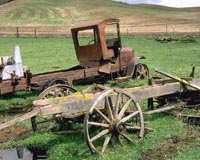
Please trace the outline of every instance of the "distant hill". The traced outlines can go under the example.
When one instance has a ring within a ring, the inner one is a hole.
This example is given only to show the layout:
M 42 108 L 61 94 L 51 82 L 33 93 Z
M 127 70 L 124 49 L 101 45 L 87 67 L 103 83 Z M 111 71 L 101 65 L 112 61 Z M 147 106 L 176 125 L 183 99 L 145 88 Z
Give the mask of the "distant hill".
M 117 2 L 113 2 L 112 0 L 58 0 L 60 1 L 52 0 L 15 0 L 11 2 L 0 6 L 0 26 L 14 26 L 21 25 L 19 26 L 58 25 L 69 25 L 77 23 L 81 21 L 86 21 L 105 18 L 112 17 L 121 19 L 121 24 L 126 25 L 148 25 L 162 23 L 200 23 L 200 9 L 198 8 L 176 9 L 167 7 L 151 5 L 130 5 Z
M 182 11 L 187 12 L 185 11 L 190 12 L 200 12 L 200 7 L 195 7 L 181 8 L 176 8 L 159 5 L 147 4 L 139 4 L 134 6 L 139 6 L 143 7 L 148 8 L 159 10 L 172 11 Z
M 14 1 L 12 0 L 0 0 L 0 5 L 7 3 L 11 1 Z

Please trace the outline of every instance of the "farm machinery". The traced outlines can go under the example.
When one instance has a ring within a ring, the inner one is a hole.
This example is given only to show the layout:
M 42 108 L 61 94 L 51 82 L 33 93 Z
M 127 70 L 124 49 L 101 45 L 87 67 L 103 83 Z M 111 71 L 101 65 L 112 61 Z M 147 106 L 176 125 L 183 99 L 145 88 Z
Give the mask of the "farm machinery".
M 143 59 L 145 57 L 136 57 L 133 49 L 126 47 L 122 46 L 120 34 L 119 19 L 105 19 L 81 24 L 77 25 L 71 29 L 71 31 L 77 58 L 80 64 L 68 69 L 55 71 L 36 74 L 32 74 L 28 68 L 22 66 L 22 62 L 19 47 L 15 47 L 13 55 L 10 59 L 6 59 L 6 57 L 1 57 L 2 63 L 1 67 L 1 71 L 0 94 L 4 94 L 16 91 L 23 90 L 29 91 L 30 90 L 39 90 L 44 89 L 56 84 L 68 84 L 72 85 L 72 81 L 83 79 L 90 77 L 109 77 L 114 78 L 124 76 L 128 77 L 132 77 L 143 78 L 148 76 L 149 72 L 148 68 L 145 64 L 141 63 L 137 63 L 139 59 Z M 2 60 L 4 60 L 5 59 L 10 63 L 6 63 Z M 88 38 L 84 38 L 86 35 Z
M 147 115 L 163 112 L 177 108 L 183 108 L 187 106 L 197 106 L 200 104 L 199 100 L 200 88 L 200 79 L 182 79 L 159 70 L 155 70 L 157 72 L 170 78 L 170 79 L 151 79 L 151 85 L 139 87 L 120 89 L 122 88 L 112 88 L 96 84 L 96 90 L 87 90 L 79 92 L 65 84 L 57 84 L 46 89 L 39 95 L 37 100 L 33 101 L 33 110 L 25 114 L 10 121 L 0 124 L 0 130 L 25 120 L 31 119 L 32 127 L 34 131 L 38 131 L 46 129 L 49 130 L 53 128 L 56 124 L 63 125 L 72 122 L 83 123 L 84 133 L 87 144 L 92 153 L 103 153 L 111 146 L 118 142 L 122 144 L 127 143 L 135 144 L 143 139 L 145 131 L 153 130 L 146 125 L 144 116 Z M 149 111 L 144 112 L 139 103 L 143 100 L 148 100 Z
M 83 123 L 83 129 L 87 145 L 92 153 L 103 153 L 108 149 L 110 145 L 114 145 L 118 142 L 122 144 L 127 142 L 133 144 L 140 142 L 144 137 L 145 131 L 152 130 L 145 124 L 145 115 L 148 115 L 167 111 L 178 107 L 195 106 L 199 107 L 200 79 L 183 79 L 169 74 L 162 71 L 156 70 L 159 74 L 166 76 L 171 79 L 163 79 L 151 78 L 148 86 L 120 89 L 122 88 L 112 88 L 96 84 L 94 89 L 88 89 L 81 91 L 74 90 L 71 85 L 73 80 L 83 79 L 88 77 L 103 76 L 107 76 L 116 77 L 120 76 L 144 78 L 149 75 L 148 68 L 145 64 L 136 64 L 136 61 L 145 57 L 136 57 L 133 50 L 127 47 L 122 47 L 119 28 L 119 21 L 116 19 L 108 19 L 97 21 L 81 24 L 72 28 L 72 36 L 76 53 L 79 63 L 79 65 L 66 70 L 57 71 L 32 75 L 27 69 L 22 76 L 17 74 L 15 65 L 17 61 L 13 58 L 13 67 L 11 76 L 7 79 L 3 77 L 0 86 L 1 95 L 2 94 L 24 89 L 31 90 L 38 88 L 42 86 L 45 88 L 33 103 L 33 107 L 31 111 L 12 120 L 0 124 L 0 130 L 20 122 L 30 119 L 33 131 L 50 130 L 56 126 L 67 125 L 72 122 Z M 149 112 L 144 110 L 140 105 L 141 100 L 147 100 Z M 115 30 L 106 28 L 114 25 Z M 84 40 L 83 35 L 90 35 Z M 19 53 L 19 48 L 13 53 Z M 22 63 L 19 60 L 21 68 Z M 194 118 L 200 118 L 198 115 Z M 87 42 L 89 38 L 92 38 Z

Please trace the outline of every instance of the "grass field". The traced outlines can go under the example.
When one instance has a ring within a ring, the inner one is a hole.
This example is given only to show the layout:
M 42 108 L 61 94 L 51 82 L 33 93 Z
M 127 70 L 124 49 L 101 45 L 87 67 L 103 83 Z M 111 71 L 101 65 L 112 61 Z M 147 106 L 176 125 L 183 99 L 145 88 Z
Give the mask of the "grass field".
M 24 138 L 0 144 L 1 148 L 16 146 L 30 146 L 30 145 L 48 149 L 48 155 L 50 160 L 83 159 L 109 160 L 124 159 L 138 159 L 142 160 L 151 159 L 153 160 L 158 159 L 188 160 L 199 159 L 200 155 L 199 151 L 200 147 L 200 136 L 199 127 L 192 126 L 188 126 L 176 118 L 167 114 L 158 114 L 151 116 L 144 116 L 148 127 L 152 127 L 153 131 L 146 134 L 144 139 L 140 144 L 134 145 L 127 144 L 123 146 L 118 145 L 113 149 L 108 150 L 108 152 L 99 156 L 91 154 L 86 146 L 84 139 L 83 134 L 65 135 L 57 135 L 49 132 L 47 133 L 35 133 L 26 138 Z M 141 61 L 149 65 L 151 75 L 155 75 L 154 69 L 157 68 L 179 76 L 188 77 L 191 70 L 192 66 L 196 66 L 196 77 L 199 77 L 200 69 L 199 63 L 200 53 L 200 37 L 195 37 L 198 43 L 184 43 L 180 41 L 172 43 L 162 43 L 155 41 L 155 37 L 122 37 L 123 46 L 124 45 L 134 48 L 137 55 L 143 55 L 147 58 Z M 11 55 L 13 46 L 17 44 L 20 45 L 23 62 L 23 64 L 28 66 L 33 73 L 36 73 L 72 67 L 78 63 L 76 59 L 72 41 L 70 38 L 0 38 L 0 55 Z M 5 108 L 11 105 L 17 105 L 31 102 L 32 100 L 36 98 L 36 93 L 30 93 L 18 92 L 17 94 L 9 99 L 5 100 L 1 97 L 0 102 L 1 109 Z M 140 82 L 132 80 L 127 86 L 140 84 Z M 30 122 L 18 124 L 18 126 L 27 126 L 30 130 Z M 73 129 L 81 129 L 83 125 L 74 124 Z M 74 88 L 82 89 L 83 87 L 75 84 Z M 145 105 L 143 105 L 143 110 L 147 109 Z M 180 39 L 183 37 L 178 37 L 176 38 Z M 145 83 L 146 81 L 141 82 Z
M 61 0 L 57 1 L 51 0 L 16 0 L 0 6 L 0 26 L 13 26 L 20 25 L 24 26 L 53 25 L 69 25 L 77 23 L 81 21 L 85 21 L 106 18 L 111 17 L 120 18 L 123 25 L 143 25 L 161 23 L 181 23 L 189 22 L 190 24 L 194 22 L 196 23 L 200 22 L 199 15 L 200 13 L 198 8 L 180 9 L 174 9 L 166 7 L 157 6 L 149 5 L 129 5 L 121 3 L 116 2 L 112 2 L 112 0 L 83 0 Z
M 0 51 L 0 55 L 12 55 L 12 50 L 15 45 L 19 45 L 23 61 L 23 65 L 25 65 L 29 67 L 33 73 L 38 73 L 42 72 L 68 68 L 78 64 L 75 54 L 73 43 L 71 38 L 0 38 L 0 44 L 1 42 Z M 199 67 L 198 65 L 200 54 L 199 43 L 183 43 L 180 41 L 168 43 L 161 43 L 156 41 L 154 37 L 122 37 L 122 44 L 129 47 L 134 48 L 135 52 L 137 56 L 143 55 L 147 58 L 141 61 L 148 64 L 152 72 L 156 68 L 164 69 L 166 71 L 177 74 L 181 76 L 188 76 L 192 66 L 196 66 L 198 71 Z M 184 37 L 178 37 L 179 41 Z M 197 41 L 199 40 L 199 37 L 196 37 Z

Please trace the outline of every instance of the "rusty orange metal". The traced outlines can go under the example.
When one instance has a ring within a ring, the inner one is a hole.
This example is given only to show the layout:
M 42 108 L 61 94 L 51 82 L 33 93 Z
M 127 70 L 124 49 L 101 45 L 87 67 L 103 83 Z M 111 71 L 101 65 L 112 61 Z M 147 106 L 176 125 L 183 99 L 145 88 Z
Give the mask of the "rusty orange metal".
M 77 25 L 71 29 L 73 39 L 77 57 L 80 63 L 80 66 L 85 67 L 99 67 L 99 72 L 107 73 L 116 72 L 117 70 L 121 70 L 125 67 L 126 67 L 132 63 L 135 63 L 137 59 L 135 57 L 133 49 L 126 47 L 122 47 L 120 33 L 119 20 L 117 19 L 109 18 L 111 19 L 97 20 L 99 21 L 88 22 Z M 80 37 L 85 35 L 81 34 L 82 33 L 87 33 L 90 37 L 94 37 L 92 38 L 93 43 L 91 45 L 90 41 L 88 44 L 81 45 L 80 42 Z M 110 25 L 112 25 L 115 27 L 108 34 L 106 31 L 106 27 Z M 112 35 L 114 31 L 115 33 L 115 37 L 111 38 L 107 38 L 107 35 Z

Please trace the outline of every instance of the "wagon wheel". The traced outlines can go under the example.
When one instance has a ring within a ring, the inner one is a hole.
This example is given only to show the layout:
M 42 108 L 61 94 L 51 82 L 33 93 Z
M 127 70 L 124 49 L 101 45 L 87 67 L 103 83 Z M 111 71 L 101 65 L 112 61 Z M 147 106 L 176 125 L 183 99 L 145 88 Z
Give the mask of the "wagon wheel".
M 67 96 L 78 91 L 67 85 L 62 84 L 58 84 L 48 88 L 41 93 L 38 97 L 37 99 L 47 99 L 59 97 Z M 51 115 L 46 117 L 36 116 L 31 118 L 31 122 L 33 131 L 35 131 L 39 130 L 39 129 L 38 125 L 40 124 L 42 128 L 42 130 L 48 130 L 52 128 L 58 123 L 62 123 L 62 117 L 57 117 L 57 115 Z
M 67 79 L 63 78 L 51 78 L 53 79 L 49 79 L 46 81 L 41 89 L 40 94 L 42 92 L 49 87 L 53 86 L 54 85 L 62 84 L 69 85 L 69 83 Z
M 133 95 L 122 90 L 116 90 L 110 89 L 105 91 L 99 96 L 98 96 L 85 116 L 84 123 L 84 132 L 87 143 L 92 153 L 104 153 L 106 149 L 110 144 L 114 145 L 116 142 L 125 143 L 129 142 L 136 143 L 143 138 L 144 132 L 144 121 L 142 111 L 138 103 L 134 101 Z
M 149 70 L 146 64 L 140 63 L 135 66 L 134 76 L 133 77 L 137 79 L 143 79 L 147 77 L 149 77 Z

